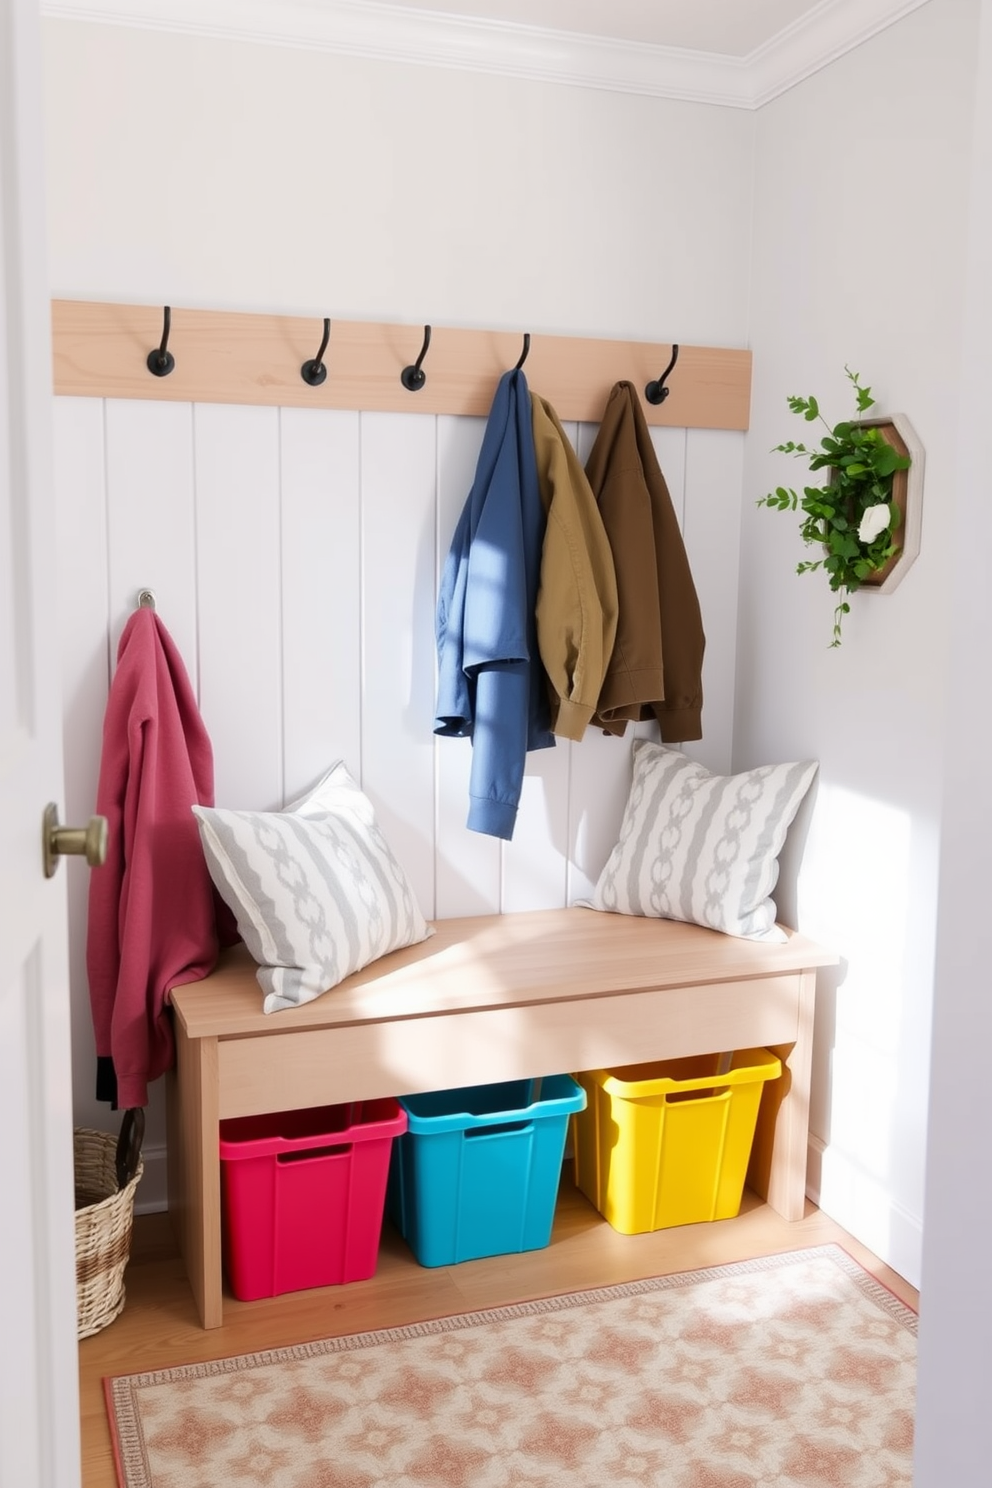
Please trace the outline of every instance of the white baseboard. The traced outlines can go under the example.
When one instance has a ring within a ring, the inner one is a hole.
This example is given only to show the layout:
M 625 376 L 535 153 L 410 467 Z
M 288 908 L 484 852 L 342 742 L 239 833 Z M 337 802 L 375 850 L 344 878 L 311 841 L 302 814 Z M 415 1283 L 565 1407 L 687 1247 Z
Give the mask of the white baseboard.
M 923 1220 L 897 1203 L 881 1183 L 849 1156 L 810 1133 L 808 1145 L 807 1196 L 822 1212 L 839 1224 L 914 1287 L 920 1287 Z
M 168 1207 L 167 1166 L 167 1148 L 163 1143 L 155 1146 L 144 1146 L 142 1150 L 144 1169 L 142 1177 L 135 1192 L 134 1212 L 139 1215 L 166 1211 Z

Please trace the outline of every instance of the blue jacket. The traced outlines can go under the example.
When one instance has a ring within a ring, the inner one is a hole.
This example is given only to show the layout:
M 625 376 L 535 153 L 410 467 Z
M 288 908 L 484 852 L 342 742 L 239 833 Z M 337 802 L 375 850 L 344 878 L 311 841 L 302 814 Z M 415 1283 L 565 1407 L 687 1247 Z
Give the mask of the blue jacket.
M 539 490 L 528 387 L 523 373 L 517 369 L 501 376 L 488 419 L 472 488 L 457 524 L 442 575 L 437 608 L 436 633 L 439 669 L 435 734 L 473 737 L 468 828 L 504 839 L 512 838 L 527 751 L 553 746 L 547 685 L 537 648 L 535 612 L 546 518 Z

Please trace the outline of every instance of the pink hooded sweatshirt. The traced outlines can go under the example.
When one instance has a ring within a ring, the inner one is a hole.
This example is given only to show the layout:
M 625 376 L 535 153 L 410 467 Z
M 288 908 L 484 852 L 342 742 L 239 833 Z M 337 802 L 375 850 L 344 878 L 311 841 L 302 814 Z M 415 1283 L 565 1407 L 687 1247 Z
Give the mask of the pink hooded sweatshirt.
M 167 1006 L 170 987 L 204 977 L 214 967 L 218 949 L 218 913 L 191 806 L 213 804 L 213 753 L 184 664 L 171 637 L 152 609 L 140 608 L 131 615 L 122 634 L 106 710 L 96 808 L 109 821 L 107 864 L 91 871 L 87 942 L 87 968 L 99 1071 L 97 1095 L 122 1108 L 146 1106 L 148 1084 L 174 1064 L 174 1038 Z M 226 944 L 235 938 L 225 920 L 222 931 Z

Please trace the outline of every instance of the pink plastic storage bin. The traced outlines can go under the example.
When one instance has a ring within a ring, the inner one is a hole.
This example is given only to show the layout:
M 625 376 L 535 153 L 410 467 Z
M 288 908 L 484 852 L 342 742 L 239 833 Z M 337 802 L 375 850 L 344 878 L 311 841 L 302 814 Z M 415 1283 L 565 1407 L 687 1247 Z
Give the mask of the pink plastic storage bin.
M 225 1264 L 234 1296 L 246 1300 L 369 1278 L 376 1268 L 392 1142 L 407 1126 L 406 1113 L 395 1099 L 390 1098 L 221 1121 L 220 1130 Z

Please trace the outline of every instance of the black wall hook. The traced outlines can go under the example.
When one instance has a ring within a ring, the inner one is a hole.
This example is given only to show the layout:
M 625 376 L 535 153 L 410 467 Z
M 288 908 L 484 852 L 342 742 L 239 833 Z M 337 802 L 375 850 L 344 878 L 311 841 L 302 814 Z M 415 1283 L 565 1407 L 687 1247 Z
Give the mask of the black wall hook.
M 529 333 L 524 333 L 523 338 L 523 348 L 519 359 L 515 366 L 514 370 L 521 370 L 529 352 L 531 338 Z
M 160 347 L 148 353 L 146 364 L 150 372 L 157 377 L 163 377 L 172 372 L 175 366 L 175 360 L 172 354 L 168 352 L 167 347 L 171 325 L 171 310 L 170 306 L 164 306 L 163 333 Z
M 659 379 L 655 381 L 651 381 L 646 385 L 644 395 L 647 401 L 655 406 L 662 403 L 669 394 L 670 390 L 665 384 L 668 377 L 678 360 L 679 350 L 678 344 L 673 344 L 671 360 Z
M 305 362 L 301 367 L 301 378 L 311 386 L 319 386 L 325 381 L 327 374 L 327 369 L 322 360 L 329 340 L 330 330 L 330 318 L 324 318 L 323 325 L 323 336 L 316 357 Z
M 414 392 L 422 389 L 426 382 L 426 375 L 421 368 L 431 341 L 431 325 L 425 325 L 423 344 L 415 363 L 404 368 L 401 374 L 402 385 L 409 391 Z

